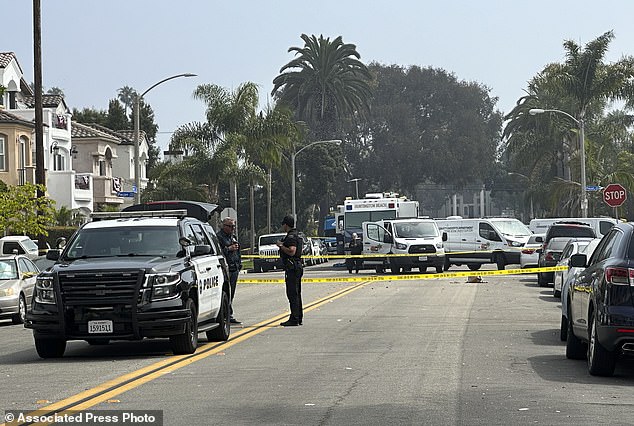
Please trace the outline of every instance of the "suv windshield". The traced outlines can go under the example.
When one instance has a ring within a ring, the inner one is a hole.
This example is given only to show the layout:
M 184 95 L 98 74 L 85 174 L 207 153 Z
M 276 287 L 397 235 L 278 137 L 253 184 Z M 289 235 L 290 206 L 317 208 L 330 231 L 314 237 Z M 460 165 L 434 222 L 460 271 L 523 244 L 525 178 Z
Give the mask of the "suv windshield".
M 179 236 L 177 227 L 156 226 L 152 227 L 127 227 L 92 229 L 82 229 L 66 250 L 65 259 L 70 260 L 85 257 L 139 256 L 161 256 L 176 257 L 182 248 L 178 242 Z
M 434 237 L 438 236 L 438 230 L 434 223 L 424 222 L 395 222 L 394 227 L 396 236 L 404 238 L 415 238 Z

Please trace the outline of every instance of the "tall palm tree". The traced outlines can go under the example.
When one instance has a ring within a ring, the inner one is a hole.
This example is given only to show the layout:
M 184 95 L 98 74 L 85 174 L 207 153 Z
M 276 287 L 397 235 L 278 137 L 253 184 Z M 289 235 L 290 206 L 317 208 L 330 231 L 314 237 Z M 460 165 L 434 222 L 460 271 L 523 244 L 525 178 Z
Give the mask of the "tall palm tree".
M 296 58 L 282 67 L 279 74 L 273 81 L 274 87 L 271 93 L 283 103 L 288 105 L 296 111 L 300 120 L 304 120 L 311 125 L 328 120 L 333 120 L 368 110 L 371 93 L 370 81 L 372 77 L 367 67 L 362 62 L 354 44 L 344 43 L 341 36 L 333 39 L 302 34 L 303 47 L 290 47 L 287 51 L 296 53 Z
M 137 95 L 137 93 L 132 87 L 128 86 L 124 86 L 118 90 L 118 99 L 124 106 L 126 114 L 128 107 L 132 113 L 132 108 L 134 104 L 134 101 Z

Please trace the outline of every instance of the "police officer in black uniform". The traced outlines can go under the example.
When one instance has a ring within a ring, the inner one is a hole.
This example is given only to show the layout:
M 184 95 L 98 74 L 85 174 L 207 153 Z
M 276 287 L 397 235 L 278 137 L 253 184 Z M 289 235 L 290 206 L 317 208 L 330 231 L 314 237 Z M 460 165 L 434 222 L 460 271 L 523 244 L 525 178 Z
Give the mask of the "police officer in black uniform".
M 281 260 L 283 264 L 285 273 L 286 293 L 289 301 L 291 313 L 288 320 L 279 324 L 282 326 L 295 326 L 302 325 L 303 315 L 303 311 L 301 295 L 301 279 L 303 275 L 303 263 L 301 257 L 303 246 L 303 239 L 299 236 L 295 226 L 295 221 L 293 216 L 285 216 L 282 222 L 283 230 L 288 234 L 282 239 L 276 243 L 279 248 Z
M 229 272 L 229 280 L 231 292 L 230 317 L 230 323 L 235 324 L 242 324 L 233 315 L 233 309 L 232 304 L 236 289 L 238 277 L 240 271 L 242 267 L 241 257 L 239 245 L 237 238 L 234 233 L 235 231 L 235 219 L 227 217 L 222 220 L 222 228 L 217 232 L 217 236 L 221 245 L 223 253 L 227 261 Z

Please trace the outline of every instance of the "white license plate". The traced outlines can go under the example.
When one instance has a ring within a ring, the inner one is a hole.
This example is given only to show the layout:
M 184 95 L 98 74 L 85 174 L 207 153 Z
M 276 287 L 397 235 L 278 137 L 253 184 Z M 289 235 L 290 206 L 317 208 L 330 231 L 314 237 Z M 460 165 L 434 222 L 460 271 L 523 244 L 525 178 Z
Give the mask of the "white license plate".
M 420 261 L 425 261 L 427 260 L 427 256 L 419 256 L 418 259 Z
M 113 333 L 113 322 L 110 320 L 95 320 L 91 321 L 88 321 L 88 333 L 90 334 Z

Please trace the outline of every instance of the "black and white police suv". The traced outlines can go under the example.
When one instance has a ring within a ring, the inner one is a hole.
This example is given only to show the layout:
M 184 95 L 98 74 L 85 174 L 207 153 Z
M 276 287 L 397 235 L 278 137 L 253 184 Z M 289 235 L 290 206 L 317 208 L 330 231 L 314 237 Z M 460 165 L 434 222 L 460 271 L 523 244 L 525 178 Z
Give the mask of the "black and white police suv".
M 228 340 L 230 333 L 229 315 L 230 291 L 227 265 L 216 236 L 207 224 L 193 217 L 187 217 L 187 210 L 163 210 L 159 211 L 135 211 L 92 214 L 92 221 L 85 224 L 76 232 L 62 251 L 50 249 L 46 258 L 57 261 L 52 267 L 38 276 L 31 306 L 26 318 L 25 326 L 33 330 L 37 353 L 43 358 L 62 357 L 68 340 L 85 340 L 90 344 L 106 344 L 112 340 L 139 340 L 145 338 L 169 338 L 174 354 L 194 353 L 198 342 L 198 333 L 205 332 L 210 341 Z

